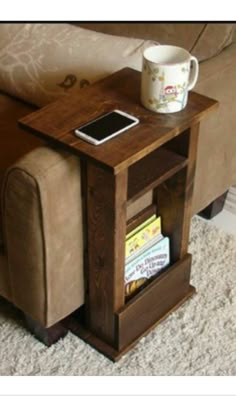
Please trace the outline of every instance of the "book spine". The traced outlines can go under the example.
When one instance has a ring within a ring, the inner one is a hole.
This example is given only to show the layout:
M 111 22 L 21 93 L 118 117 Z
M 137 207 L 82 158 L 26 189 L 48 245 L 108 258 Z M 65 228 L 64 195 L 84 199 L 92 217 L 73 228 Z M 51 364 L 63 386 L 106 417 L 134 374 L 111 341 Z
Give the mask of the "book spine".
M 161 219 L 159 216 L 158 218 L 149 224 L 130 238 L 130 239 L 126 240 L 125 247 L 125 257 L 127 258 L 129 257 L 142 247 L 153 239 L 153 238 L 158 236 L 161 232 Z
M 145 227 L 155 220 L 156 219 L 156 215 L 155 214 L 153 215 L 142 223 L 136 227 L 136 228 L 129 232 L 126 236 L 126 240 L 130 239 L 131 237 L 140 231 Z
M 150 248 L 149 248 L 139 256 L 133 260 L 125 266 L 125 284 L 135 280 L 143 279 L 144 278 L 148 279 L 153 276 L 159 271 L 168 265 L 170 261 L 169 242 L 169 237 L 165 237 L 154 245 Z

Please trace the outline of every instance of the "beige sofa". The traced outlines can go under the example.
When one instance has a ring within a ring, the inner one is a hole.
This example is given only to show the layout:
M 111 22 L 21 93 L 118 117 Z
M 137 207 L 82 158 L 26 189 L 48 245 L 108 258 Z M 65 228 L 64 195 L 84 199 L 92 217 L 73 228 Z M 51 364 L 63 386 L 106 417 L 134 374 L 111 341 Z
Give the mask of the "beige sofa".
M 18 128 L 17 120 L 35 109 L 65 94 L 69 94 L 127 65 L 141 70 L 141 58 L 143 49 L 150 44 L 146 39 L 183 46 L 200 59 L 200 78 L 195 90 L 219 100 L 219 110 L 202 124 L 197 161 L 193 208 L 193 215 L 207 206 L 236 182 L 236 143 L 234 137 L 236 130 L 235 107 L 236 80 L 235 76 L 236 56 L 236 45 L 234 41 L 235 25 L 231 24 L 85 24 L 79 25 L 89 28 L 92 32 L 70 25 L 16 25 L 0 26 L 0 56 L 0 163 L 1 204 L 0 227 L 0 294 L 19 308 L 31 319 L 30 326 L 48 345 L 65 332 L 55 327 L 64 318 L 84 303 L 82 215 L 79 159 L 61 151 L 43 146 L 41 142 Z M 147 196 L 140 202 L 134 203 L 127 213 L 128 218 L 151 198 Z M 101 32 L 113 33 L 117 36 L 105 35 Z M 51 333 L 52 339 L 44 338 Z

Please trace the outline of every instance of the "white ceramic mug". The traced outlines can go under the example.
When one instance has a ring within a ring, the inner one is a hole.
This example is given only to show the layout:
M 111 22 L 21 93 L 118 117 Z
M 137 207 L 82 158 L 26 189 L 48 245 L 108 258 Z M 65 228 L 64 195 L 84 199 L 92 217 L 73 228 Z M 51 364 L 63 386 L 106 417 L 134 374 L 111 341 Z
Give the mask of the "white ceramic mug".
M 198 60 L 186 50 L 177 46 L 165 45 L 158 45 L 147 48 L 143 54 L 143 64 L 141 86 L 141 101 L 144 107 L 155 112 L 162 113 L 170 113 L 180 111 L 185 108 L 188 98 L 188 91 L 194 87 L 198 79 L 199 67 Z

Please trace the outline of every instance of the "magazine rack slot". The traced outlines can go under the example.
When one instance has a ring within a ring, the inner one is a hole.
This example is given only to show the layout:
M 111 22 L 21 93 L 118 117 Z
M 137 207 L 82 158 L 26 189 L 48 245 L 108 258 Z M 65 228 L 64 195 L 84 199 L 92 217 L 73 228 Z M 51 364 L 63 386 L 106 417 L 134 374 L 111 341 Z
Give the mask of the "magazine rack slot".
M 145 334 L 157 323 L 166 316 L 181 302 L 192 294 L 194 290 L 193 286 L 189 286 L 189 280 L 191 264 L 191 255 L 187 254 L 183 259 L 174 264 L 164 272 L 160 274 L 147 286 L 132 299 L 120 310 L 116 314 L 116 318 L 118 334 L 118 351 L 122 349 L 141 337 L 145 332 Z
M 156 150 L 134 164 L 129 168 L 128 175 L 128 191 L 127 195 L 129 203 L 134 201 L 146 192 L 154 188 L 158 185 L 162 183 L 167 179 L 172 176 L 187 165 L 188 159 L 170 150 L 168 150 L 163 147 Z

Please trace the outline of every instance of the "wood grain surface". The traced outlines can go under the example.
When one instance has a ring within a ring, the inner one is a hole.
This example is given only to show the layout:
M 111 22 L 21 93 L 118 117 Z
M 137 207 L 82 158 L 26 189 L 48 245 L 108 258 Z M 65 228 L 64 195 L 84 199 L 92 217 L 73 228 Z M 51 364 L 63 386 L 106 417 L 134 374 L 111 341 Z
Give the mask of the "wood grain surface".
M 154 151 L 131 166 L 130 166 L 128 174 L 128 202 L 130 203 L 138 198 L 144 194 L 149 190 L 155 188 L 159 184 L 163 183 L 167 179 L 186 166 L 188 162 L 185 158 L 171 151 L 164 148 L 165 147 L 161 147 Z
M 119 350 L 127 346 L 145 331 L 174 306 L 186 295 L 189 288 L 189 281 L 191 265 L 191 257 L 188 253 L 182 260 L 178 262 L 163 273 L 158 275 L 155 280 L 141 292 L 123 308 L 117 313 L 118 332 L 119 340 Z
M 116 340 L 115 335 L 114 314 L 124 303 L 124 271 L 125 249 L 126 221 L 127 174 L 127 169 L 116 176 L 111 173 L 102 169 L 90 162 L 87 167 L 87 221 L 86 226 L 87 230 L 88 250 L 88 290 L 87 313 L 87 319 L 90 329 L 109 343 L 115 345 Z
M 129 68 L 125 68 L 75 94 L 55 102 L 25 117 L 19 121 L 20 126 L 48 140 L 58 143 L 80 155 L 84 155 L 93 159 L 117 173 L 131 165 L 186 129 L 190 125 L 199 121 L 218 105 L 217 101 L 190 91 L 187 107 L 180 112 L 168 114 L 158 114 L 145 109 L 140 102 L 140 93 L 141 73 Z M 134 115 L 140 119 L 140 124 L 119 135 L 110 141 L 98 146 L 91 145 L 75 136 L 74 129 L 91 120 L 114 109 L 119 109 Z

